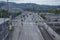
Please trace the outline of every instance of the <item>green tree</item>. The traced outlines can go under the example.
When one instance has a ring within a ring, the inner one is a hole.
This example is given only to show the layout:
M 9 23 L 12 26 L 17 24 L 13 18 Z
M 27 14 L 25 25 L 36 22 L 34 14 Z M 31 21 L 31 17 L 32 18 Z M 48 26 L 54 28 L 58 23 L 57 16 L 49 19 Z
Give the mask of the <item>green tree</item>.
M 44 19 L 46 19 L 45 15 L 41 14 L 40 16 Z
M 60 10 L 58 9 L 52 9 L 47 12 L 52 13 L 56 15 L 57 15 L 57 17 L 56 22 L 58 19 L 58 15 L 60 14 Z
M 8 15 L 7 11 L 3 10 L 1 10 L 0 13 L 0 17 L 3 18 L 7 18 L 8 16 Z

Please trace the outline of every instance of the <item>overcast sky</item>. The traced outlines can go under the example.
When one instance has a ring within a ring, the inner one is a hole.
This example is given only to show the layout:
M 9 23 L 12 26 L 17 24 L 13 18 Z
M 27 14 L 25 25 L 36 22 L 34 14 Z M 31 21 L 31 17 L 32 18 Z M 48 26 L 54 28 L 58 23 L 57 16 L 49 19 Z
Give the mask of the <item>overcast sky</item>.
M 45 5 L 43 4 L 48 5 L 60 5 L 60 0 L 9 0 L 9 2 L 13 2 L 20 3 L 34 3 L 42 5 L 42 4 Z M 1 1 L 8 1 L 6 0 L 0 0 Z

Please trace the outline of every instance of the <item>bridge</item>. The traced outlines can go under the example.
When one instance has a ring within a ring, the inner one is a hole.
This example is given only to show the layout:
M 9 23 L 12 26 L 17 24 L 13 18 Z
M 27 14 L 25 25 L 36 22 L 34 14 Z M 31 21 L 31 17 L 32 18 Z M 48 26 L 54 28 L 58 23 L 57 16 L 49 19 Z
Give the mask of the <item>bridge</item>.
M 47 25 L 47 23 L 45 23 L 44 19 L 42 17 L 38 17 L 40 16 L 36 13 L 32 12 L 23 12 L 22 14 L 16 17 L 14 17 L 16 18 L 12 20 L 12 26 L 14 27 L 11 33 L 9 33 L 8 37 L 5 39 L 2 40 L 60 40 L 60 36 L 54 31 L 53 30 L 50 26 Z

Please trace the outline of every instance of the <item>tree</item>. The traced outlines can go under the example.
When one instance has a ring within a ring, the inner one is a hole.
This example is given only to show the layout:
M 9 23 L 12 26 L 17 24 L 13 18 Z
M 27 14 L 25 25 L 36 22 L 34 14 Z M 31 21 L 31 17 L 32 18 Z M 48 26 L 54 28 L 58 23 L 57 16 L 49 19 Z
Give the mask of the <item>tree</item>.
M 58 21 L 58 14 L 60 14 L 60 9 L 59 9 L 55 8 L 57 9 L 52 9 L 47 12 L 52 13 L 56 15 L 57 15 L 57 17 L 56 21 Z
M 3 10 L 1 10 L 0 13 L 0 17 L 3 18 L 7 18 L 8 16 L 7 11 Z
M 44 19 L 46 19 L 45 15 L 41 14 L 40 16 Z

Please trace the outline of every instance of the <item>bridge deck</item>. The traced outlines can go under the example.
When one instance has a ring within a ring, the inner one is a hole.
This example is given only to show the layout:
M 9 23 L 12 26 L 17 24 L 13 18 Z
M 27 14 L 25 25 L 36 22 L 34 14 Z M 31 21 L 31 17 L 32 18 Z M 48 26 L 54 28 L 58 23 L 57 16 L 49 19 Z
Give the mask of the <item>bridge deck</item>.
M 9 37 L 9 39 L 6 40 L 45 40 L 43 38 L 42 35 L 36 24 L 35 24 L 35 22 L 32 20 L 32 15 L 29 15 L 28 17 L 25 17 L 26 19 L 24 20 L 24 18 L 22 18 L 24 21 L 23 22 L 21 22 L 21 18 L 19 18 L 20 16 L 17 17 L 16 23 L 13 22 L 14 25 L 13 26 L 15 25 L 14 31 L 12 32 L 12 35 Z M 21 24 L 21 23 L 23 23 Z

